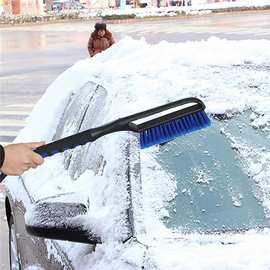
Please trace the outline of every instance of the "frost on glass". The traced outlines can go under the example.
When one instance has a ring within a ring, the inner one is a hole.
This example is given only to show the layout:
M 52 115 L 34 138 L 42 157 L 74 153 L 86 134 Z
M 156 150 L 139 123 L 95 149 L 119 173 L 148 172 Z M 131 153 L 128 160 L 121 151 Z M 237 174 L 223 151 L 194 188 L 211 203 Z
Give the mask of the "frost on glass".
M 70 203 L 56 202 L 51 203 L 46 201 L 44 202 L 40 202 L 34 205 L 31 211 L 27 211 L 26 220 L 27 225 L 35 225 L 39 227 L 52 228 L 64 228 L 68 226 L 72 227 L 73 225 L 74 227 L 78 226 L 78 221 L 71 219 L 77 216 L 85 214 L 87 209 L 86 209 L 85 205 L 77 203 L 69 202 Z
M 104 103 L 106 99 L 106 92 L 104 88 L 100 86 L 93 82 L 87 82 L 77 93 L 72 95 L 64 112 L 60 122 L 55 133 L 54 140 L 78 133 L 78 132 L 94 127 L 96 122 L 101 119 L 101 110 L 104 106 Z M 70 175 L 74 176 L 74 175 L 77 170 L 81 170 L 81 167 L 85 167 L 83 163 L 82 151 L 86 148 L 78 147 L 76 149 L 64 152 L 65 158 L 65 168 L 70 170 Z M 95 161 L 99 164 L 100 157 L 93 155 L 97 152 L 93 151 L 92 159 L 87 163 L 92 165 L 91 161 Z
M 80 127 L 86 111 L 94 95 L 98 85 L 93 82 L 86 82 L 76 93 L 71 95 L 69 102 L 65 109 L 62 117 L 57 128 L 54 138 L 54 140 L 71 135 L 79 131 Z
M 100 151 L 102 139 L 101 141 L 100 139 L 96 141 L 77 148 L 73 150 L 72 155 L 69 166 L 69 174 L 74 178 L 78 177 L 87 169 L 91 169 L 97 174 L 99 170 L 102 170 L 102 167 L 105 166 L 105 162 L 103 156 Z M 80 126 L 79 132 L 95 127 L 100 126 L 103 121 L 105 111 L 104 111 L 106 100 L 107 92 L 102 86 L 98 85 L 95 90 L 93 94 L 86 110 Z
M 267 211 L 263 198 L 265 191 L 256 179 L 257 172 L 250 171 L 252 160 L 266 169 L 262 177 L 267 175 L 267 167 L 265 163 L 265 159 L 270 148 L 270 143 L 265 132 L 251 127 L 248 120 L 248 112 L 243 115 L 238 115 L 226 120 L 213 120 L 212 126 L 208 128 L 177 139 L 161 147 L 156 157 L 165 170 L 177 179 L 177 190 L 175 198 L 169 204 L 169 217 L 163 220 L 169 227 L 186 232 L 195 231 L 235 231 L 267 226 L 270 224 L 266 215 Z M 266 156 L 255 155 L 255 149 L 266 152 Z M 254 157 L 252 158 L 249 149 L 253 149 Z

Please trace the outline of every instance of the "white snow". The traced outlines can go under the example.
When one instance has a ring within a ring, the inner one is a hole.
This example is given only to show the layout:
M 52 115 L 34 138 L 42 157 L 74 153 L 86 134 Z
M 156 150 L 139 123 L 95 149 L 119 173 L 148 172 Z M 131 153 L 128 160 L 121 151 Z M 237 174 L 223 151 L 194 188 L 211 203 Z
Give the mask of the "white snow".
M 148 45 L 144 39 L 136 40 L 126 37 L 104 52 L 90 59 L 82 59 L 62 74 L 51 85 L 37 104 L 28 120 L 28 124 L 20 133 L 16 141 L 51 140 L 71 93 L 77 93 L 86 82 L 92 81 L 105 87 L 108 92 L 107 102 L 103 109 L 105 113 L 99 124 L 165 103 L 190 96 L 200 97 L 205 103 L 208 113 L 231 114 L 251 109 L 253 113 L 251 117 L 252 125 L 269 134 L 270 124 L 270 40 L 256 40 L 231 41 L 214 37 L 198 42 L 170 43 L 164 41 L 155 45 Z M 65 192 L 78 192 L 78 198 L 82 194 L 90 197 L 90 210 L 83 220 L 84 225 L 103 235 L 104 244 L 97 247 L 94 253 L 89 245 L 60 242 L 61 247 L 66 251 L 76 269 L 115 269 L 122 270 L 137 269 L 144 262 L 147 269 L 243 270 L 267 270 L 270 266 L 270 233 L 266 230 L 260 233 L 254 231 L 238 235 L 223 235 L 205 236 L 197 234 L 187 235 L 178 234 L 175 240 L 175 234 L 162 223 L 161 218 L 168 215 L 166 206 L 175 195 L 176 185 L 173 175 L 168 175 L 155 160 L 155 147 L 141 152 L 142 183 L 145 229 L 147 233 L 138 235 L 138 239 L 150 246 L 147 250 L 144 245 L 131 242 L 123 244 L 119 243 L 124 225 L 122 209 L 127 208 L 126 185 L 122 180 L 124 173 L 121 164 L 125 164 L 123 149 L 127 138 L 127 134 L 116 134 L 100 139 L 99 149 L 108 162 L 103 175 L 96 175 L 92 170 L 87 170 L 74 181 L 68 174 L 63 165 L 64 155 L 60 154 L 46 159 L 44 165 L 37 169 L 24 173 L 24 182 L 35 200 Z M 240 154 L 249 166 L 248 173 L 256 178 L 258 183 L 262 184 L 264 192 L 264 207 L 270 209 L 269 195 L 270 187 L 270 169 L 269 165 L 270 149 L 251 149 L 249 145 L 241 145 Z M 203 171 L 198 181 L 206 183 L 212 179 L 205 179 Z M 241 198 L 240 193 L 235 200 L 235 206 L 239 206 Z M 12 184 L 12 180 L 6 180 L 11 189 L 16 189 Z
M 43 270 L 45 269 L 37 265 L 30 265 L 32 266 L 28 266 L 24 269 L 27 270 Z
M 4 200 L 4 196 L 5 188 L 4 184 L 0 184 L 0 202 Z
M 134 8 L 130 6 L 126 6 L 126 8 L 118 9 L 102 9 L 94 10 L 96 9 L 82 11 L 79 16 L 84 17 L 91 17 L 111 15 L 123 15 L 134 14 L 138 18 L 143 18 L 153 16 L 175 16 L 182 12 L 189 15 L 199 15 L 208 14 L 217 9 L 240 8 L 261 7 L 270 6 L 270 0 L 256 0 L 258 1 L 250 0 L 222 1 L 218 2 L 209 3 L 205 0 L 192 0 L 192 6 L 175 6 L 161 7 L 159 8 L 154 5 L 143 8 Z

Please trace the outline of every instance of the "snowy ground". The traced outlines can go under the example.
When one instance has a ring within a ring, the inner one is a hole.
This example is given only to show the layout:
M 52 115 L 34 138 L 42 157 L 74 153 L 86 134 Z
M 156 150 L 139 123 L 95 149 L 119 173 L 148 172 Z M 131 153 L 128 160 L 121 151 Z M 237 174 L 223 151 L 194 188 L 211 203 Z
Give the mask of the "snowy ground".
M 78 92 L 81 87 L 90 81 L 100 84 L 108 90 L 107 102 L 102 109 L 105 113 L 99 124 L 171 101 L 191 96 L 199 97 L 205 102 L 208 113 L 229 114 L 240 113 L 249 109 L 253 112 L 250 116 L 250 124 L 254 127 L 259 128 L 269 136 L 270 124 L 270 42 L 265 40 L 228 41 L 213 37 L 199 42 L 169 43 L 164 41 L 155 45 L 148 45 L 143 38 L 136 41 L 127 36 L 105 52 L 90 59 L 83 59 L 63 73 L 47 90 L 34 109 L 28 120 L 28 124 L 21 132 L 15 141 L 51 140 L 55 132 L 57 124 L 71 94 Z M 90 170 L 86 171 L 74 182 L 63 168 L 63 155 L 57 155 L 47 159 L 42 167 L 24 174 L 25 184 L 36 200 L 64 192 L 74 191 L 92 198 L 90 211 L 83 219 L 84 225 L 90 227 L 103 235 L 104 244 L 97 247 L 93 254 L 89 247 L 81 244 L 60 243 L 77 270 L 92 269 L 98 270 L 111 269 L 125 270 L 136 269 L 144 263 L 145 269 L 238 270 L 267 270 L 270 266 L 269 247 L 270 234 L 268 230 L 259 233 L 254 231 L 239 235 L 204 236 L 199 234 L 187 235 L 177 234 L 177 241 L 173 232 L 166 228 L 161 221 L 167 199 L 174 196 L 174 182 L 154 159 L 155 150 L 147 150 L 140 155 L 144 160 L 142 167 L 144 219 L 146 234 L 139 230 L 138 238 L 149 247 L 136 243 L 121 244 L 117 241 L 120 237 L 122 224 L 118 216 L 125 204 L 122 194 L 124 187 L 120 177 L 123 172 L 117 169 L 123 160 L 118 148 L 122 146 L 125 136 L 116 134 L 99 141 L 99 147 L 110 165 L 102 176 L 97 176 Z M 255 149 L 250 153 L 248 145 L 240 149 L 243 157 L 250 165 L 249 173 L 261 186 L 266 214 L 270 209 L 269 197 L 270 185 L 270 149 Z M 7 182 L 14 194 L 20 196 L 20 191 L 11 187 L 13 181 L 11 177 Z M 155 194 L 151 198 L 147 194 Z M 31 220 L 31 212 L 27 216 Z M 157 182 L 161 177 L 163 182 Z M 220 243 L 235 243 L 224 245 Z M 158 205 L 158 209 L 151 206 Z
M 142 18 L 152 16 L 176 16 L 180 12 L 184 12 L 191 15 L 202 14 L 206 14 L 218 9 L 235 8 L 265 7 L 270 5 L 270 0 L 263 0 L 259 1 L 253 0 L 239 0 L 235 1 L 228 2 L 230 1 L 219 2 L 207 4 L 208 3 L 202 3 L 195 1 L 192 4 L 192 6 L 182 6 L 184 7 L 175 6 L 163 7 L 159 8 L 155 7 L 137 8 L 132 8 L 131 6 L 127 6 L 122 9 L 101 9 L 97 11 L 90 12 L 86 10 L 80 15 L 83 17 L 95 17 L 96 15 L 101 16 L 108 15 L 112 15 L 135 14 L 137 18 Z

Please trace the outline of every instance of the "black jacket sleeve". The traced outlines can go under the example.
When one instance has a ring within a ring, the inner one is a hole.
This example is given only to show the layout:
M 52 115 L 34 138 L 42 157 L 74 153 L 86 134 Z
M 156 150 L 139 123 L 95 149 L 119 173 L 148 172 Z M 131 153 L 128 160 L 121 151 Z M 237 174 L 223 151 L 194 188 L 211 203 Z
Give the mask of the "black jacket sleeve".
M 5 157 L 5 153 L 4 148 L 1 144 L 0 146 L 0 168 L 1 168 L 4 162 Z

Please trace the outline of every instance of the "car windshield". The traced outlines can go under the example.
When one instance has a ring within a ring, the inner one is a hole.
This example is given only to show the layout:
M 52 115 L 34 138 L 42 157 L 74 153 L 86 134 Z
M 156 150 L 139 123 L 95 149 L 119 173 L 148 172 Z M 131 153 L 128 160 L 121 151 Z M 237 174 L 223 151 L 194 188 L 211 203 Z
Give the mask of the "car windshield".
M 268 222 L 263 205 L 261 190 L 256 181 L 249 173 L 249 165 L 256 164 L 258 157 L 255 153 L 250 154 L 250 149 L 265 149 L 270 147 L 270 143 L 266 135 L 263 131 L 250 127 L 249 119 L 251 112 L 246 112 L 241 115 L 236 115 L 230 119 L 220 119 L 214 117 L 211 127 L 174 140 L 160 147 L 155 157 L 164 170 L 176 180 L 176 188 L 175 197 L 169 202 L 168 206 L 169 216 L 163 219 L 167 227 L 185 232 L 191 232 L 195 231 L 204 232 L 238 231 L 267 226 Z

